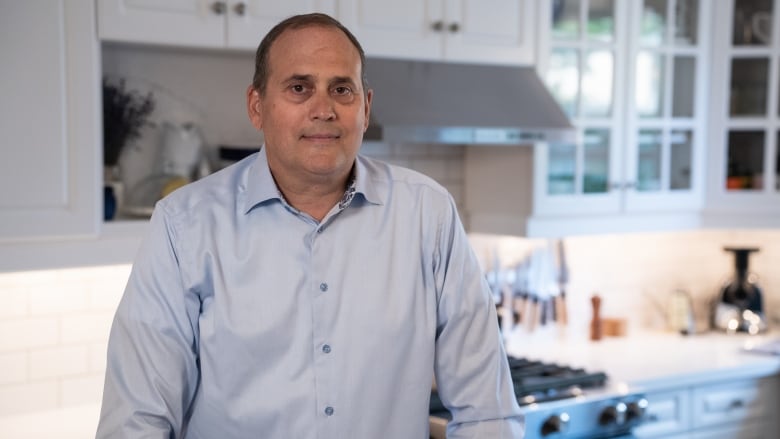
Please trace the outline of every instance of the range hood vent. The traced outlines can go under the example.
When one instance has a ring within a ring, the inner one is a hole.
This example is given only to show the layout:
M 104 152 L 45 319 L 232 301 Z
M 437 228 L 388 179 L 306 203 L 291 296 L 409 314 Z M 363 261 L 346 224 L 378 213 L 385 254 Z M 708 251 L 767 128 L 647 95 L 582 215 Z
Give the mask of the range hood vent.
M 574 140 L 575 132 L 569 120 L 542 82 L 533 67 L 518 67 L 397 60 L 371 58 L 366 60 L 366 71 L 370 87 L 374 90 L 371 122 L 364 139 L 397 142 L 424 143 L 516 145 L 528 145 L 538 142 L 569 142 Z

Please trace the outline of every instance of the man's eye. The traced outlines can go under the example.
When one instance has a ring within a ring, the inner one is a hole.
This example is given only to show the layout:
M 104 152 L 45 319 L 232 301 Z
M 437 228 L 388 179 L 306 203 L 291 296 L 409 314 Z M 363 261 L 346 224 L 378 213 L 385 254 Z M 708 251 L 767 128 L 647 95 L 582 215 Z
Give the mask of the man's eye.
M 352 89 L 346 86 L 337 86 L 339 87 L 335 87 L 334 91 L 336 95 L 348 95 L 352 93 Z
M 302 93 L 305 91 L 305 87 L 304 86 L 299 84 L 296 84 L 291 86 L 291 90 L 296 93 Z

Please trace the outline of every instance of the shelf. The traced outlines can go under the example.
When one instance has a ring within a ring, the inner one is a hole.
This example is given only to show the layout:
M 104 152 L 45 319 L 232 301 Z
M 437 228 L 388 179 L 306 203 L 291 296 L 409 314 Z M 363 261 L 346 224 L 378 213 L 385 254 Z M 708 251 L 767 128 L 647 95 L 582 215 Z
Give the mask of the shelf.
M 132 263 L 142 240 L 148 230 L 148 220 L 129 220 L 125 221 L 115 221 L 103 223 L 99 236 L 83 236 L 37 241 L 23 241 L 0 244 L 0 272 L 22 271 L 65 268 L 84 266 L 119 265 Z

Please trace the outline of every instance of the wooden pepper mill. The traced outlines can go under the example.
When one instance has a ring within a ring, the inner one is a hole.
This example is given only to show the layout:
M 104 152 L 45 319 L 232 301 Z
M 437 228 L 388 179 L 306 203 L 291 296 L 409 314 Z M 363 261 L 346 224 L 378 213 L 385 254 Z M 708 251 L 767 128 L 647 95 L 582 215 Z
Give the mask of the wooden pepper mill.
M 597 295 L 593 295 L 591 299 L 592 307 L 592 318 L 590 328 L 590 339 L 596 341 L 602 339 L 602 323 L 600 307 L 601 305 L 601 298 Z

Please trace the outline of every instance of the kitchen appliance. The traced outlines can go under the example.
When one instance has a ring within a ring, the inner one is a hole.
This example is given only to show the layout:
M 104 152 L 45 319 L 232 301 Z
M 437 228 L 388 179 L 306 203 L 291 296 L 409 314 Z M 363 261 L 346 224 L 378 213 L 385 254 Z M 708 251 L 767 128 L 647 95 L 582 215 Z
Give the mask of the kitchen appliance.
M 370 123 L 364 138 L 368 140 L 381 140 L 389 142 L 454 144 L 529 145 L 539 142 L 570 142 L 576 140 L 576 133 L 570 121 L 541 80 L 533 66 L 518 67 L 514 66 L 468 64 L 451 62 L 413 61 L 378 58 L 368 58 L 365 65 L 370 88 L 374 90 Z
M 525 418 L 525 439 L 557 438 L 570 439 L 629 438 L 632 430 L 644 421 L 648 403 L 643 394 L 629 392 L 611 385 L 606 374 L 563 365 L 509 356 L 508 360 L 516 397 Z M 445 439 L 446 422 L 451 418 L 434 389 L 431 394 L 430 413 L 431 439 Z
M 727 247 L 723 250 L 734 253 L 735 269 L 734 277 L 725 283 L 713 305 L 712 324 L 714 328 L 731 332 L 745 332 L 749 334 L 757 334 L 766 330 L 767 326 L 763 305 L 763 293 L 757 283 L 755 275 L 748 272 L 749 254 L 760 250 L 756 248 L 737 248 Z

